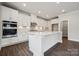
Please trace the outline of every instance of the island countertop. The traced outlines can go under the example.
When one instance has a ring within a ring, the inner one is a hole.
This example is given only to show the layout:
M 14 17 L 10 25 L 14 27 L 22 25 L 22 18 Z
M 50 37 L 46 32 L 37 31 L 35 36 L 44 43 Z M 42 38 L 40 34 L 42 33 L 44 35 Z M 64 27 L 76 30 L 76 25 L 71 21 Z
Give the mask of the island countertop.
M 29 32 L 30 35 L 47 35 L 54 34 L 63 33 L 58 31 L 54 31 L 52 32 Z

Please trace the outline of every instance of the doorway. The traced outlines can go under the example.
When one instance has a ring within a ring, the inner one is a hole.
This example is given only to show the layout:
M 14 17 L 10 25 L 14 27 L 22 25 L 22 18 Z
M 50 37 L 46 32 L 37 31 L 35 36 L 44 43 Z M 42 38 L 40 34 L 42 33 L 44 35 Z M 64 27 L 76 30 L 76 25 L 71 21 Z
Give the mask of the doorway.
M 64 44 L 68 42 L 68 21 L 66 20 L 61 22 L 61 27 L 62 35 L 62 39 Z
M 52 24 L 52 31 L 58 31 L 58 24 Z
M 64 37 L 68 37 L 68 21 L 62 21 L 62 36 Z

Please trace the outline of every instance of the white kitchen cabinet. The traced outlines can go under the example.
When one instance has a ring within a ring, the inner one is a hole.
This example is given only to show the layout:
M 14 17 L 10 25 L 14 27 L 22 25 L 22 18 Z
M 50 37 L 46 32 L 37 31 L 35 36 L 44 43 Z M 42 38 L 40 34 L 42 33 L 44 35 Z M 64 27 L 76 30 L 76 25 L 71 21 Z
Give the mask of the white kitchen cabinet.
M 11 17 L 12 17 L 12 21 L 20 22 L 18 20 L 18 11 L 16 10 L 12 10 Z
M 18 15 L 18 11 L 11 8 L 5 7 L 6 6 L 1 6 L 1 18 L 2 20 L 13 21 L 17 21 Z
M 19 12 L 18 15 L 19 21 L 19 25 L 26 26 L 30 26 L 30 16 L 28 16 L 28 15 L 21 12 Z
M 18 37 L 19 41 L 28 41 L 28 34 L 27 33 L 28 29 L 25 27 L 30 26 L 30 16 L 28 16 L 28 15 L 21 12 L 19 12 L 18 15 L 18 21 L 19 19 L 18 24 Z
M 1 46 L 3 47 L 15 44 L 17 43 L 17 38 L 15 37 L 11 38 L 3 38 L 1 41 Z
M 27 28 L 25 27 L 30 26 L 30 16 L 26 15 L 28 14 L 19 13 L 18 11 L 11 8 L 6 7 L 1 5 L 0 8 L 0 47 L 3 47 L 15 44 L 28 41 L 27 39 L 28 39 L 27 35 L 28 36 L 27 32 Z M 10 21 L 14 21 L 18 23 L 17 30 L 17 37 L 6 38 L 2 38 L 2 22 L 3 20 Z M 19 28 L 19 26 L 22 26 L 24 28 Z
M 7 38 L 2 38 L 2 22 L 3 20 L 10 21 L 18 22 L 18 11 L 11 8 L 10 8 L 0 5 L 0 47 L 3 47 L 8 46 L 14 44 L 19 43 L 18 39 L 18 35 L 17 37 Z
M 29 26 L 30 24 L 30 16 L 27 15 L 23 13 L 19 12 L 19 17 L 18 15 L 19 20 L 18 24 L 19 22 L 19 25 L 24 26 Z

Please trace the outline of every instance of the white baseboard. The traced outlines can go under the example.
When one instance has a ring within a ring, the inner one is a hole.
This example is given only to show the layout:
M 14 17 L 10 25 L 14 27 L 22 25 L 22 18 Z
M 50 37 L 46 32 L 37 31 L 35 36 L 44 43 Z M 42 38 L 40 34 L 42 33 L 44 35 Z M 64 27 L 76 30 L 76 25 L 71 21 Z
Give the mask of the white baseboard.
M 79 39 L 68 39 L 71 41 L 79 42 Z

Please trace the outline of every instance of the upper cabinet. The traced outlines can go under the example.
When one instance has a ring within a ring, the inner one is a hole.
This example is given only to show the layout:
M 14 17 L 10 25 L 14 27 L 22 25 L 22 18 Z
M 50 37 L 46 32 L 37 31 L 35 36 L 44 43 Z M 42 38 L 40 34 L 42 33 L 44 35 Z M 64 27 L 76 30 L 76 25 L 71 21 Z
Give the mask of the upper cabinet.
M 28 15 L 21 12 L 20 11 L 18 17 L 19 23 L 18 21 L 19 25 L 24 26 L 30 26 L 30 16 L 28 16 Z
M 13 21 L 17 21 L 18 15 L 18 11 L 11 8 L 5 7 L 6 6 L 1 6 L 1 18 L 2 20 Z

